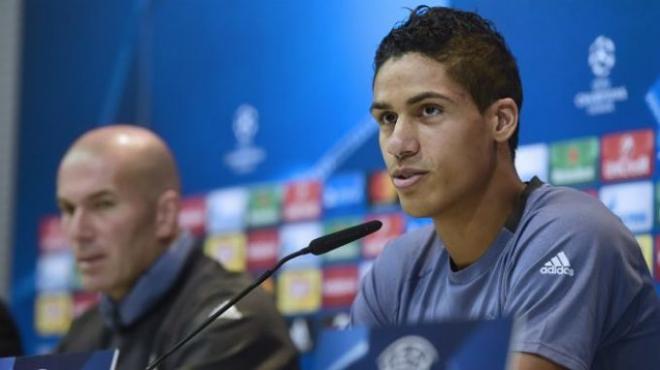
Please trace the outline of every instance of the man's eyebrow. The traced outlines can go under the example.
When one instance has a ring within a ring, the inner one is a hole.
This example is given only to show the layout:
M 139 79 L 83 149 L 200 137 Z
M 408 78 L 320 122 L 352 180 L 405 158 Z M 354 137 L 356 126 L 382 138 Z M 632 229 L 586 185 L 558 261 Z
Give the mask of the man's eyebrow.
M 373 102 L 371 105 L 369 110 L 370 112 L 376 110 L 384 110 L 391 109 L 391 105 L 383 102 Z
M 113 196 L 113 195 L 112 191 L 105 189 L 98 191 L 86 197 L 85 196 L 85 200 L 93 200 L 104 197 L 105 196 Z M 64 205 L 65 204 L 69 204 L 70 202 L 67 198 L 59 196 L 58 195 L 56 199 L 58 204 Z
M 433 98 L 446 100 L 450 102 L 454 102 L 451 98 L 446 95 L 439 93 L 431 91 L 426 91 L 428 92 L 423 92 L 414 96 L 409 98 L 406 102 L 407 105 L 413 105 L 423 100 Z
M 423 92 L 409 98 L 406 102 L 407 105 L 413 105 L 422 101 L 426 99 L 434 98 L 435 99 L 441 99 L 445 100 L 449 102 L 453 102 L 455 101 L 446 95 L 439 93 L 431 91 L 426 91 L 428 92 Z M 393 108 L 390 104 L 383 102 L 379 102 L 377 101 L 372 103 L 369 110 L 371 111 L 378 110 L 387 110 Z

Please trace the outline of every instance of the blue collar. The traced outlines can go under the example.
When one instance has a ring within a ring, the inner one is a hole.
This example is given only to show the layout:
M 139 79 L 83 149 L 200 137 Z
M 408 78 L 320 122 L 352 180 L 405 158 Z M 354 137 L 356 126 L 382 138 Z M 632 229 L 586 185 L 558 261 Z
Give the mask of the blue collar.
M 195 245 L 193 237 L 188 232 L 183 232 L 170 246 L 139 278 L 131 290 L 118 303 L 102 293 L 99 306 L 106 325 L 115 330 L 130 326 L 139 320 L 143 315 L 151 310 L 170 289 L 175 283 Z

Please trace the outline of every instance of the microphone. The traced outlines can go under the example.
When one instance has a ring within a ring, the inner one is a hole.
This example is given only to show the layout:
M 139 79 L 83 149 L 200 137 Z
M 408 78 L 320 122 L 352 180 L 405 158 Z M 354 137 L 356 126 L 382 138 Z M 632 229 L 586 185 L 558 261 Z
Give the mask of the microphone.
M 368 222 L 347 228 L 338 231 L 312 240 L 307 248 L 309 252 L 315 255 L 320 255 L 331 251 L 339 247 L 366 236 L 380 229 L 382 225 L 382 222 L 378 220 L 373 220 Z
M 347 228 L 338 231 L 315 239 L 310 242 L 308 246 L 290 254 L 281 259 L 273 268 L 266 271 L 257 278 L 252 284 L 245 288 L 230 300 L 212 312 L 207 319 L 203 322 L 189 334 L 174 345 L 171 349 L 148 365 L 146 370 L 153 370 L 168 357 L 198 334 L 241 299 L 268 278 L 285 263 L 292 259 L 305 254 L 311 253 L 315 255 L 320 255 L 331 251 L 339 247 L 361 238 L 374 232 L 381 228 L 382 222 L 378 220 L 373 220 L 368 222 Z

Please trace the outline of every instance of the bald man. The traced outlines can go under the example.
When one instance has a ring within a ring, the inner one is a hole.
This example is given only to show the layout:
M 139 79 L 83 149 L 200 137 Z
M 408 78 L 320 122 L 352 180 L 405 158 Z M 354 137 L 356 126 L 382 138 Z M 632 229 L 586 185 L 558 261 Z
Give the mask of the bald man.
M 220 304 L 229 299 L 250 282 L 244 275 L 227 272 L 217 263 L 204 255 L 192 237 L 179 229 L 177 220 L 180 206 L 180 182 L 174 159 L 166 144 L 152 132 L 135 126 L 117 125 L 92 130 L 78 139 L 65 154 L 58 171 L 57 184 L 57 200 L 61 213 L 62 226 L 73 250 L 84 289 L 101 293 L 100 304 L 78 318 L 58 347 L 60 352 L 75 352 L 111 348 L 120 349 L 117 369 L 142 369 L 170 348 L 207 317 Z M 276 311 L 272 299 L 260 290 L 253 292 L 160 366 L 158 370 L 175 369 L 286 369 L 297 368 L 297 356 L 283 321 Z

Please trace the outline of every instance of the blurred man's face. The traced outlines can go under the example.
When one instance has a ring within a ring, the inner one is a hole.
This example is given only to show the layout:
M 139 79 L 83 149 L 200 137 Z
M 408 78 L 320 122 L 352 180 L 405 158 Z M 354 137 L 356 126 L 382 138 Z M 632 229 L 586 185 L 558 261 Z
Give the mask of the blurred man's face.
M 459 209 L 467 202 L 477 202 L 493 173 L 496 160 L 496 146 L 487 124 L 467 90 L 449 77 L 443 64 L 417 53 L 408 53 L 400 57 L 391 59 L 384 63 L 378 72 L 374 81 L 372 107 L 371 112 L 379 125 L 379 141 L 382 154 L 404 210 L 415 217 L 438 217 Z
M 75 152 L 68 156 L 61 166 L 58 174 L 57 195 L 63 229 L 74 252 L 78 268 L 82 277 L 82 282 L 85 289 L 104 293 L 117 300 L 123 297 L 153 260 L 157 249 L 157 241 L 154 229 L 156 213 L 154 201 L 149 200 L 142 187 L 135 185 L 139 180 L 129 178 L 125 169 L 120 168 L 121 161 L 115 156 Z

